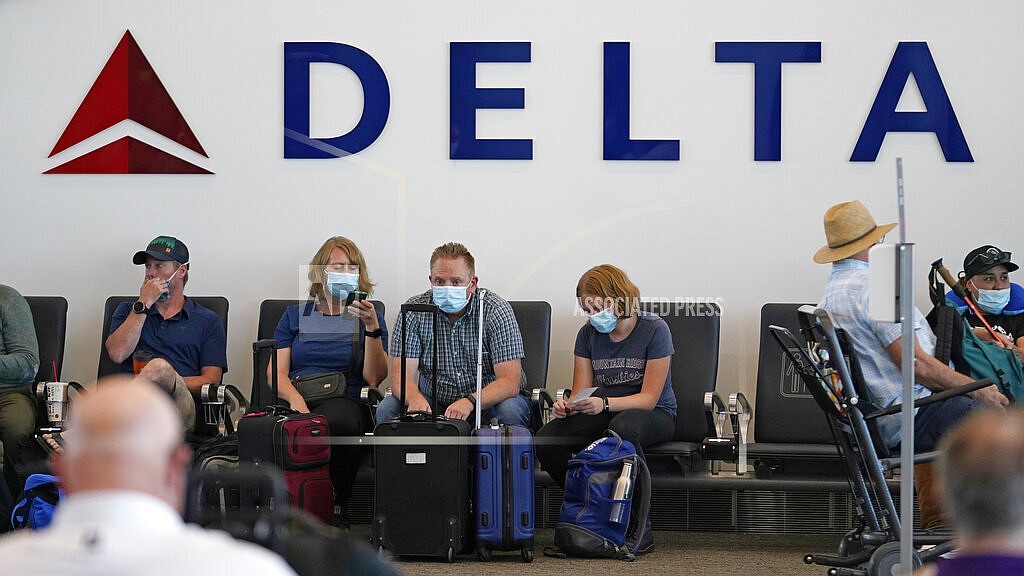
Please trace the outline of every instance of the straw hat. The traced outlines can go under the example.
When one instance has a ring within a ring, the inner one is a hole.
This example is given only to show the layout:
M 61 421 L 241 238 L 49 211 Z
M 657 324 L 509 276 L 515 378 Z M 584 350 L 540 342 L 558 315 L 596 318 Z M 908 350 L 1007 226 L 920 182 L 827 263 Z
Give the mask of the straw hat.
M 824 227 L 827 240 L 827 245 L 818 250 L 813 258 L 816 263 L 828 263 L 851 257 L 874 244 L 898 224 L 894 223 L 879 226 L 864 205 L 857 200 L 841 203 L 829 208 L 824 217 Z

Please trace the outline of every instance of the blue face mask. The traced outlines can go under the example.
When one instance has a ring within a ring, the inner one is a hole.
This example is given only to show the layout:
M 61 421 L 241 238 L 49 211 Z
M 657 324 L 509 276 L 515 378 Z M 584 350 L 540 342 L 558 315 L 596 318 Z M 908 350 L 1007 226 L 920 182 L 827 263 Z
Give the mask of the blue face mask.
M 461 310 L 468 304 L 467 287 L 451 286 L 432 286 L 432 293 L 433 302 L 445 313 L 452 314 Z
M 326 286 L 331 295 L 338 300 L 345 300 L 350 293 L 358 288 L 359 274 L 326 272 Z
M 1000 314 L 1009 302 L 1010 296 L 1010 289 L 996 290 L 986 290 L 978 288 L 977 305 L 983 310 L 991 314 Z
M 164 292 L 158 297 L 157 301 L 162 302 L 167 301 L 172 295 L 168 292 Z M 187 263 L 180 266 L 167 280 L 169 286 L 171 281 L 178 272 L 182 270 Z
M 607 334 L 611 332 L 615 329 L 618 319 L 613 312 L 612 308 L 610 307 L 588 317 L 590 323 L 599 333 Z

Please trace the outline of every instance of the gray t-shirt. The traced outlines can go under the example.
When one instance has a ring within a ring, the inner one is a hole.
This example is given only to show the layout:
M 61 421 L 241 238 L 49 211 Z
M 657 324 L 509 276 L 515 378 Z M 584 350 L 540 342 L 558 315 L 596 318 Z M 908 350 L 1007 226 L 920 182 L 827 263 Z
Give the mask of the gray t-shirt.
M 578 332 L 574 353 L 578 357 L 590 359 L 594 375 L 594 386 L 599 387 L 599 393 L 608 397 L 621 397 L 639 393 L 642 387 L 647 361 L 671 356 L 675 352 L 669 328 L 663 319 L 655 314 L 641 311 L 633 331 L 622 342 L 612 342 L 608 334 L 599 333 L 588 321 Z M 668 373 L 659 399 L 655 407 L 675 417 L 677 405 L 671 382 L 671 368 Z

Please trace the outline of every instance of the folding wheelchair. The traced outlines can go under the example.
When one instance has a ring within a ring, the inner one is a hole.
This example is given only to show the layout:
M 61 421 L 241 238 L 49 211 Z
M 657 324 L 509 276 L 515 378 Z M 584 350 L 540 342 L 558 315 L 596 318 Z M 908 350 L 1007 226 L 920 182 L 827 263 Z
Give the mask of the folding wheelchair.
M 899 467 L 899 458 L 889 458 L 889 450 L 873 431 L 875 419 L 898 413 L 902 407 L 896 404 L 879 411 L 873 406 L 864 390 L 859 365 L 843 332 L 835 327 L 824 310 L 805 305 L 798 312 L 806 345 L 802 345 L 788 329 L 777 326 L 770 326 L 772 335 L 794 366 L 817 403 L 826 414 L 834 439 L 846 466 L 849 483 L 857 505 L 856 526 L 844 535 L 835 553 L 814 553 L 804 556 L 805 563 L 829 566 L 829 576 L 870 576 L 895 574 L 900 558 L 899 542 L 901 521 L 887 483 L 886 474 Z M 952 550 L 952 532 L 942 531 L 914 532 L 913 545 L 913 562 L 916 567 Z M 934 394 L 914 402 L 918 407 L 991 385 L 991 381 L 981 380 L 967 386 Z M 935 453 L 915 455 L 915 464 L 933 459 Z

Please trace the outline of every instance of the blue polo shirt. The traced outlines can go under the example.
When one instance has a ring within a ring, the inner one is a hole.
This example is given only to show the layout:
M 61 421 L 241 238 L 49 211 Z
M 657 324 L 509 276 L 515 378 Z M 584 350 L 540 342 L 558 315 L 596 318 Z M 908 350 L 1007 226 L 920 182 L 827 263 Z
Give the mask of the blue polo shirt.
M 136 350 L 146 350 L 167 361 L 181 377 L 198 376 L 203 366 L 216 366 L 227 372 L 225 331 L 218 314 L 186 298 L 184 307 L 174 316 L 165 320 L 156 308 L 151 308 L 147 314 Z M 132 302 L 124 302 L 119 305 L 112 316 L 110 334 L 117 330 L 129 315 L 134 313 L 131 309 Z M 122 365 L 122 372 L 133 372 L 131 356 Z

